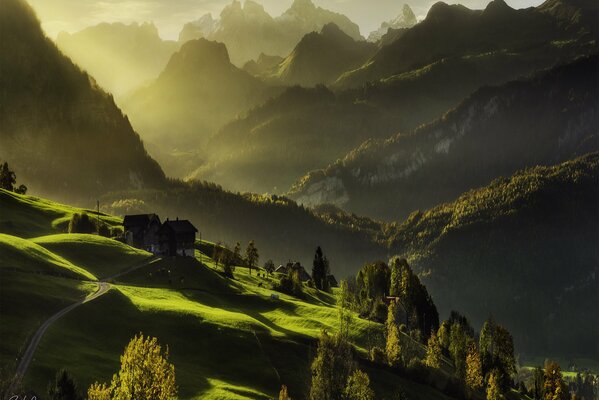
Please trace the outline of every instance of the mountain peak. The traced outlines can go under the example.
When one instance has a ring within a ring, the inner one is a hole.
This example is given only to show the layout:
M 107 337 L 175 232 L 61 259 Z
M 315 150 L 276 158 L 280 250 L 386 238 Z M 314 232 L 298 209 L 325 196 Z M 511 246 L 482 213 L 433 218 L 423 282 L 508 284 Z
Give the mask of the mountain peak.
M 197 73 L 198 68 L 225 68 L 230 66 L 230 61 L 228 52 L 226 46 L 222 43 L 200 38 L 201 39 L 190 40 L 184 43 L 178 52 L 173 55 L 166 68 L 164 73 L 169 74 L 178 74 L 190 72 Z
M 321 30 L 321 34 L 327 36 L 335 36 L 339 35 L 348 36 L 340 29 L 338 25 L 332 22 L 331 22 L 324 25 Z
M 432 6 L 426 16 L 426 20 L 441 20 L 450 19 L 467 15 L 472 14 L 474 11 L 460 4 L 452 4 L 450 5 L 442 1 L 439 1 Z
M 316 7 L 312 1 L 310 0 L 294 0 L 291 6 L 290 5 L 290 10 L 298 10 L 315 9 Z
M 503 15 L 511 13 L 511 12 L 516 11 L 508 5 L 504 0 L 493 0 L 489 2 L 483 13 L 485 15 Z

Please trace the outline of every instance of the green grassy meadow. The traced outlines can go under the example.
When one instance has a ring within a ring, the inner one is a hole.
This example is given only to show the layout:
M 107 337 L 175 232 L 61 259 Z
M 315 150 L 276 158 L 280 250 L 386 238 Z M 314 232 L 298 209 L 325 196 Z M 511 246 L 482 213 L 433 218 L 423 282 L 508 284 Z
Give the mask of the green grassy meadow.
M 139 332 L 157 337 L 163 346 L 168 346 L 171 361 L 175 366 L 180 399 L 267 399 L 277 397 L 282 384 L 288 385 L 293 398 L 304 398 L 309 389 L 311 363 L 321 331 L 334 332 L 339 327 L 335 292 L 325 293 L 306 287 L 301 299 L 273 291 L 270 287 L 275 277 L 255 270 L 250 274 L 246 268 L 236 266 L 233 279 L 225 278 L 211 257 L 214 242 L 197 242 L 195 258 L 163 258 L 149 262 L 150 254 L 130 247 L 116 241 L 93 235 L 65 234 L 61 227 L 72 214 L 82 210 L 31 197 L 0 191 L 0 254 L 1 292 L 0 356 L 6 371 L 10 372 L 31 336 L 43 321 L 62 308 L 84 298 L 97 289 L 95 281 L 143 264 L 138 268 L 109 281 L 111 288 L 108 293 L 73 310 L 53 324 L 43 337 L 23 381 L 23 387 L 42 395 L 58 369 L 67 368 L 84 389 L 95 381 L 109 381 L 119 366 L 119 357 L 129 340 Z M 361 367 L 369 373 L 378 398 L 388 398 L 401 387 L 412 399 L 433 400 L 450 398 L 434 388 L 403 379 L 391 370 L 365 361 L 367 352 L 373 345 L 380 345 L 384 325 L 360 319 L 355 315 L 351 324 L 350 335 L 359 356 Z M 115 227 L 120 221 L 117 217 L 102 216 Z

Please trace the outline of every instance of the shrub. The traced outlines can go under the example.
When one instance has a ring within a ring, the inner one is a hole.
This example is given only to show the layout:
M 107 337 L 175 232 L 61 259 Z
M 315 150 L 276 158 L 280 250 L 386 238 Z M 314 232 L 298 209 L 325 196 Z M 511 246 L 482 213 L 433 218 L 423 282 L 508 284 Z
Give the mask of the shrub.
M 386 358 L 385 350 L 379 347 L 373 347 L 370 352 L 370 358 L 372 362 L 379 364 L 386 364 L 387 361 Z
M 97 231 L 96 226 L 94 222 L 89 217 L 87 213 L 80 214 L 76 213 L 73 214 L 69 223 L 68 230 L 69 233 L 93 233 Z
M 276 290 L 296 297 L 301 297 L 303 294 L 303 290 L 302 283 L 300 279 L 298 271 L 290 271 L 290 273 L 282 276 L 281 277 L 278 283 L 277 283 L 272 287 Z

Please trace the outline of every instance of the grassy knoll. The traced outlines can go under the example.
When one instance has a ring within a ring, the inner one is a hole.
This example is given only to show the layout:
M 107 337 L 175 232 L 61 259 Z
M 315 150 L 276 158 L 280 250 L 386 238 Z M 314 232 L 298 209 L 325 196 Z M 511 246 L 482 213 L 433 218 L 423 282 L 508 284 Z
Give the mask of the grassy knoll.
M 152 256 L 150 253 L 129 246 L 115 240 L 96 235 L 84 234 L 55 234 L 32 239 L 32 241 L 61 256 L 73 263 L 83 268 L 96 276 L 101 278 L 113 275 L 145 260 Z
M 60 256 L 31 241 L 14 236 L 4 234 L 0 234 L 0 267 L 4 269 L 10 269 L 61 276 L 72 278 L 78 278 L 96 280 L 95 276 L 86 270 L 74 264 Z
M 35 237 L 60 232 L 65 232 L 68 226 L 68 223 L 73 214 L 86 212 L 91 215 L 96 216 L 96 211 L 74 207 L 54 202 L 49 200 L 27 195 L 20 195 L 0 188 L 0 232 L 27 238 Z M 100 213 L 100 220 L 110 226 L 117 226 L 123 224 L 120 218 L 107 215 Z

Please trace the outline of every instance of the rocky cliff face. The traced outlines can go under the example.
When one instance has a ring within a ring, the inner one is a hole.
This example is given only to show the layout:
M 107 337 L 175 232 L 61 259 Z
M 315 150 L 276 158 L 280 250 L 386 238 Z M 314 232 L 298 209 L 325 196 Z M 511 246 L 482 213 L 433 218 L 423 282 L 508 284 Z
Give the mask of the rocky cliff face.
M 379 29 L 370 33 L 367 40 L 371 42 L 378 42 L 387 34 L 390 29 L 394 30 L 410 28 L 418 22 L 416 17 L 412 10 L 408 4 L 404 4 L 402 11 L 403 12 L 392 20 L 383 22 L 379 28 Z

